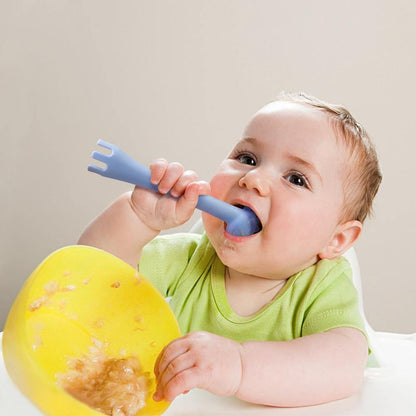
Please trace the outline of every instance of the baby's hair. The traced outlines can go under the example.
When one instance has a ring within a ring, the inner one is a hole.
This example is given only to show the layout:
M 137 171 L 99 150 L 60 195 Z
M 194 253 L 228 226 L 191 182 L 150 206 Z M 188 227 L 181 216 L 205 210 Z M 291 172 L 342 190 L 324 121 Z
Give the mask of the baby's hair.
M 319 109 L 328 115 L 338 139 L 341 139 L 349 152 L 349 156 L 347 162 L 347 170 L 345 174 L 344 189 L 344 207 L 340 219 L 342 222 L 350 220 L 356 220 L 363 222 L 372 212 L 373 200 L 379 188 L 382 179 L 382 175 L 375 147 L 365 129 L 356 120 L 346 108 L 341 105 L 330 104 L 315 97 L 301 92 L 297 93 L 281 93 L 276 100 L 297 103 L 310 106 Z

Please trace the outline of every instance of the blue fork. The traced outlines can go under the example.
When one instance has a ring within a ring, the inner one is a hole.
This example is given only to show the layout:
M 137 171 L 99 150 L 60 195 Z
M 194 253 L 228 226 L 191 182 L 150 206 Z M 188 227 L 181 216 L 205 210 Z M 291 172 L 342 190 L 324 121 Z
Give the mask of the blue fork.
M 110 155 L 105 154 L 95 151 L 91 154 L 95 160 L 105 163 L 106 169 L 92 165 L 88 165 L 88 171 L 96 173 L 100 175 L 136 185 L 143 188 L 159 193 L 157 185 L 152 184 L 150 180 L 150 169 L 136 161 L 116 146 L 102 140 L 98 140 L 97 144 L 111 151 Z M 261 230 L 261 224 L 255 213 L 248 207 L 240 208 L 229 204 L 208 195 L 200 195 L 198 201 L 197 208 L 226 222 L 226 229 L 229 234 L 236 236 L 248 236 L 256 233 Z

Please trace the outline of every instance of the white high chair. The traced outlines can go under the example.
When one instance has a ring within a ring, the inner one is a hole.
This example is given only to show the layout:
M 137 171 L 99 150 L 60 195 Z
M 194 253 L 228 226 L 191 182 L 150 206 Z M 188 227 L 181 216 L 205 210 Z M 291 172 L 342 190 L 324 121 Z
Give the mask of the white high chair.
M 316 406 L 300 408 L 277 408 L 255 405 L 243 402 L 233 397 L 221 397 L 213 395 L 203 390 L 195 389 L 188 394 L 176 398 L 164 415 L 169 416 L 206 416 L 217 415 L 226 416 L 231 415 L 272 416 L 390 416 L 394 414 L 400 416 L 416 416 L 416 334 L 397 334 L 374 331 L 365 318 L 362 293 L 360 268 L 355 251 L 352 247 L 345 255 L 351 265 L 353 273 L 353 280 L 359 295 L 359 307 L 365 322 L 366 329 L 372 351 L 365 374 L 364 385 L 359 393 L 349 398 Z M 1 343 L 2 333 L 0 333 L 0 416 L 7 416 L 23 415 L 28 416 L 42 416 L 42 414 L 14 385 L 6 372 L 1 351 Z M 192 228 L 190 232 L 199 232 L 203 230 L 200 219 Z

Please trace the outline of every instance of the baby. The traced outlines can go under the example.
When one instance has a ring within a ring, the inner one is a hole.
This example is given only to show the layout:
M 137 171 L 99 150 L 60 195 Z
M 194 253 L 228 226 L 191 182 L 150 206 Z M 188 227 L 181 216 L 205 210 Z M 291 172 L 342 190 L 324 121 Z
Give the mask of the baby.
M 350 396 L 360 388 L 368 353 L 367 341 L 348 262 L 341 255 L 356 242 L 381 181 L 381 173 L 374 148 L 364 130 L 345 109 L 302 94 L 286 94 L 259 110 L 251 120 L 231 153 L 220 165 L 210 183 L 199 181 L 196 173 L 184 170 L 180 164 L 159 159 L 150 165 L 151 181 L 159 187 L 160 195 L 137 187 L 132 192 L 122 195 L 90 224 L 80 237 L 79 244 L 92 245 L 112 253 L 135 267 L 156 286 L 162 295 L 172 297 L 171 304 L 184 335 L 167 345 L 160 354 L 155 365 L 157 388 L 153 399 L 171 401 L 178 395 L 196 387 L 221 395 L 232 395 L 249 402 L 277 406 L 300 406 L 313 405 Z M 224 222 L 207 214 L 202 215 L 205 232 L 201 235 L 187 233 L 158 236 L 161 231 L 183 224 L 192 216 L 200 194 L 210 194 L 233 205 L 250 207 L 261 221 L 262 231 L 247 237 L 236 237 L 226 232 Z M 169 191 L 177 200 L 164 195 Z

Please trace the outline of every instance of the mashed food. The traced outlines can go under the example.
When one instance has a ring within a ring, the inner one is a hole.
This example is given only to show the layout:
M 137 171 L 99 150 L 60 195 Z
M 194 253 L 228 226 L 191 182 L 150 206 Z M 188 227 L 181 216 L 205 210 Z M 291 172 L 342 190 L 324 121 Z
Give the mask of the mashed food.
M 88 405 L 95 410 L 110 416 L 133 416 L 145 406 L 145 401 L 149 394 L 149 374 L 143 372 L 138 358 L 134 356 L 123 358 L 108 358 L 104 353 L 98 341 L 91 347 L 89 353 L 84 355 L 80 358 L 73 358 L 68 361 L 68 369 L 66 373 L 57 375 L 58 385 L 74 397 Z

